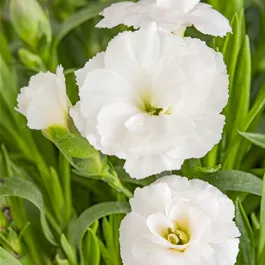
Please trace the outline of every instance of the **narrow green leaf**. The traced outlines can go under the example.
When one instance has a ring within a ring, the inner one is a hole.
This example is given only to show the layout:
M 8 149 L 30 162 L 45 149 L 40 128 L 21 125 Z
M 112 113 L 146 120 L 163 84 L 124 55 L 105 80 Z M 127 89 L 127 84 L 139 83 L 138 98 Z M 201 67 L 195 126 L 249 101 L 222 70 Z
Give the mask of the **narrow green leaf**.
M 241 92 L 244 88 L 247 92 L 246 86 L 249 85 L 247 78 L 249 78 L 250 70 L 249 71 L 250 66 L 249 49 L 247 41 L 246 41 L 243 49 L 243 42 L 245 35 L 243 35 L 245 31 L 242 29 L 245 29 L 244 18 L 244 14 L 242 10 L 239 14 L 236 13 L 233 17 L 231 24 L 232 24 L 233 34 L 228 34 L 225 40 L 222 51 L 224 58 L 224 60 L 227 66 L 227 70 L 229 77 L 229 98 L 228 103 L 224 110 L 224 113 L 226 117 L 226 123 L 224 131 L 227 135 L 226 141 L 229 143 L 231 139 L 232 133 L 234 129 L 237 112 L 234 111 L 234 108 L 237 108 L 241 101 L 237 98 L 238 94 L 242 96 L 242 100 L 246 101 L 247 93 L 242 95 L 237 92 L 237 88 L 243 83 L 247 84 L 243 88 L 239 87 Z M 240 71 L 245 70 L 243 71 L 248 73 L 247 77 L 244 76 L 243 80 L 240 79 L 241 75 L 241 72 L 239 72 L 238 67 L 240 67 Z M 248 110 L 249 103 L 244 107 L 242 102 L 242 106 Z M 245 58 L 239 58 L 244 54 Z M 248 60 L 245 62 L 246 58 Z
M 48 223 L 44 214 L 42 212 L 41 215 L 41 219 L 40 217 L 42 230 L 46 238 L 52 245 L 56 246 L 60 246 L 60 245 L 57 241 L 53 235 L 53 233 L 52 233 Z
M 52 201 L 55 211 L 58 221 L 62 224 L 63 224 L 65 220 L 66 212 L 65 203 L 62 190 L 61 183 L 60 183 L 58 175 L 55 169 L 51 167 L 50 170 L 50 182 L 51 180 L 50 186 L 52 197 L 53 195 Z
M 76 254 L 73 247 L 70 245 L 67 239 L 64 234 L 62 234 L 61 239 L 61 244 L 66 256 L 67 256 L 68 259 L 71 265 L 76 265 L 78 264 Z
M 113 251 L 113 242 L 114 244 L 113 239 L 112 228 L 107 218 L 105 216 L 102 221 L 102 229 L 105 243 L 110 252 Z
M 251 133 L 242 132 L 238 131 L 238 133 L 253 144 L 264 149 L 265 149 L 265 134 Z
M 241 265 L 256 265 L 255 260 L 255 241 L 253 232 L 247 216 L 245 212 L 239 199 L 237 199 L 236 204 L 236 222 L 241 234 L 240 243 L 240 251 L 239 256 L 241 259 Z
M 22 265 L 17 259 L 10 254 L 4 249 L 0 246 L 0 264 L 3 265 Z
M 255 125 L 264 109 L 265 109 L 265 83 L 263 83 L 251 109 L 247 115 L 244 119 L 242 123 L 242 127 L 239 129 L 241 132 L 245 132 L 249 130 L 252 131 L 255 129 Z M 224 156 L 224 160 L 222 164 L 222 168 L 225 169 L 229 169 L 234 168 L 234 166 L 235 162 L 239 162 L 242 160 L 242 156 L 245 154 L 246 146 L 242 144 L 244 139 L 238 134 L 235 134 L 234 138 L 232 139 L 228 149 L 226 151 Z M 240 148 L 240 153 L 239 151 Z
M 109 5 L 110 5 L 115 2 L 119 2 L 116 0 L 110 0 L 112 1 L 107 1 L 104 3 L 93 3 L 88 5 L 87 7 L 80 10 L 73 14 L 70 18 L 60 25 L 55 35 L 53 44 L 55 48 L 59 45 L 60 41 L 71 31 L 75 28 L 79 26 L 87 21 L 96 17 L 97 17 L 102 10 Z
M 253 106 L 247 116 L 244 120 L 242 124 L 242 129 L 239 130 L 245 132 L 246 132 L 253 123 L 258 116 L 264 111 L 265 107 L 265 82 L 264 82 L 260 89 L 258 94 L 254 102 Z
M 5 196 L 13 196 L 23 198 L 28 200 L 32 202 L 41 212 L 45 212 L 44 206 L 43 199 L 42 195 L 36 186 L 32 183 L 24 179 L 16 177 L 9 177 L 4 179 L 4 182 L 0 184 L 0 197 Z
M 258 252 L 257 257 L 258 255 L 258 260 L 261 260 L 262 256 L 262 255 L 265 251 L 265 174 L 263 178 L 263 183 L 262 196 L 260 210 L 260 230 L 259 237 Z
M 93 265 L 100 265 L 100 249 L 96 234 L 89 228 L 83 240 L 80 248 L 81 264 L 82 265 L 92 264 Z
M 83 212 L 75 222 L 71 227 L 73 230 L 71 232 L 75 239 L 75 243 L 78 247 L 80 245 L 85 233 L 90 226 L 97 220 L 103 217 L 114 214 L 125 214 L 129 212 L 130 211 L 130 207 L 128 203 L 120 202 L 103 202 L 105 203 L 101 203 L 94 205 Z
M 241 128 L 243 120 L 246 116 L 249 110 L 250 99 L 251 77 L 251 53 L 249 39 L 246 35 L 245 38 L 242 48 L 241 48 L 237 62 L 235 73 L 235 78 L 233 86 L 232 94 L 230 95 L 231 101 L 231 105 L 229 111 L 229 117 L 234 121 L 233 125 L 235 129 Z M 236 130 L 233 131 L 236 133 Z
M 104 244 L 99 237 L 97 237 L 98 243 L 99 245 L 102 258 L 104 260 L 104 264 L 109 265 L 113 265 L 113 263 L 112 259 L 111 254 Z
M 236 191 L 245 192 L 261 196 L 262 194 L 262 180 L 257 177 L 254 175 L 246 172 L 235 170 L 229 170 L 225 171 L 219 171 L 213 174 L 206 176 L 202 177 L 202 179 L 217 187 L 218 188 L 223 191 Z

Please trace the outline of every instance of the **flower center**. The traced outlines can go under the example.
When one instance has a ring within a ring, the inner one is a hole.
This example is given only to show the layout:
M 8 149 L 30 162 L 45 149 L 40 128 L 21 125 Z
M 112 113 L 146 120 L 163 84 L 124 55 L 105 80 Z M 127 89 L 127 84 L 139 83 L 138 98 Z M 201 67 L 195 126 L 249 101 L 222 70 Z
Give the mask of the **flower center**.
M 140 95 L 140 100 L 137 101 L 137 104 L 140 110 L 145 113 L 149 114 L 150 116 L 169 115 L 172 113 L 172 106 L 162 107 L 156 107 L 153 103 L 151 90 L 147 90 L 149 89 L 142 91 L 142 93 Z
M 153 106 L 149 103 L 145 103 L 142 109 L 143 111 L 143 112 L 147 113 L 151 116 L 159 116 L 161 114 L 167 115 L 171 114 L 171 107 L 165 108 L 167 109 L 161 108 L 157 108 Z
M 189 235 L 184 231 L 180 229 L 176 229 L 174 231 L 172 228 L 168 228 L 168 232 L 167 239 L 171 244 L 176 245 L 184 245 L 188 243 L 190 238 L 189 239 Z

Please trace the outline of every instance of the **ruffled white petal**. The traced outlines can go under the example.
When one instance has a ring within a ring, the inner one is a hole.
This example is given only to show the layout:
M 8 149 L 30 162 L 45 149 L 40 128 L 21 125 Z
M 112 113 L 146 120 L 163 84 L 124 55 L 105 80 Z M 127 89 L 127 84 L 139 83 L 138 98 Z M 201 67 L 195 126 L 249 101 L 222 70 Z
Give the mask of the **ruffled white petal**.
M 74 123 L 76 127 L 79 131 L 83 137 L 86 137 L 86 124 L 85 120 L 82 115 L 81 113 L 80 106 L 80 102 L 81 101 L 77 102 L 75 106 L 71 107 L 69 113 L 74 122 Z
M 100 21 L 96 26 L 96 27 L 101 28 L 111 28 L 121 24 L 121 21 L 124 21 L 126 18 L 128 14 L 128 8 L 131 7 L 135 6 L 135 3 L 131 2 L 122 2 L 120 3 L 115 3 L 105 9 L 104 10 L 101 14 L 101 15 L 105 17 L 105 18 Z
M 55 125 L 63 126 L 67 126 L 68 98 L 66 94 L 65 78 L 63 72 L 63 68 L 59 65 L 55 74 L 48 72 L 44 73 L 42 72 L 36 75 L 32 76 L 27 87 L 23 87 L 20 92 L 17 99 L 18 103 L 17 111 L 24 115 L 27 119 L 29 128 L 34 129 L 40 130 L 44 130 L 51 126 Z
M 184 160 L 180 159 L 176 159 L 171 157 L 166 154 L 164 155 L 142 156 L 137 158 L 131 157 L 127 157 L 124 167 L 126 171 L 132 178 L 139 179 L 146 178 L 144 177 L 149 176 L 159 173 L 157 172 L 169 171 L 173 170 L 180 169 L 182 164 Z
M 137 188 L 134 193 L 134 197 L 130 199 L 130 204 L 133 212 L 137 213 L 145 217 L 147 217 L 153 213 L 162 212 L 164 212 L 166 206 L 171 199 L 172 195 L 172 191 L 167 184 L 163 182 L 158 185 L 148 186 L 141 189 Z
M 143 87 L 147 85 L 152 68 L 157 61 L 159 56 L 160 40 L 158 35 L 156 29 L 155 25 L 153 25 L 147 29 L 142 30 L 134 32 L 129 32 L 121 33 L 110 42 L 106 52 L 105 59 L 105 65 L 107 69 L 110 69 L 118 73 L 122 76 L 131 84 L 135 86 L 141 86 Z
M 114 103 L 105 106 L 101 110 L 97 117 L 98 121 L 98 125 L 97 127 L 98 131 L 101 136 L 101 140 L 102 152 L 106 154 L 113 155 L 113 154 L 120 158 L 125 158 L 131 145 L 131 140 L 130 133 L 126 129 L 124 125 L 127 120 L 138 112 L 139 110 L 133 106 L 121 103 Z
M 100 52 L 102 53 L 99 53 L 94 57 L 87 62 L 84 67 L 76 71 L 75 70 L 76 81 L 78 86 L 81 87 L 82 87 L 85 81 L 87 74 L 94 70 L 98 68 L 104 68 L 104 57 L 105 53 L 104 52 Z
M 205 5 L 203 5 L 199 3 L 190 14 L 188 21 L 192 24 L 200 31 L 205 34 L 211 35 L 214 36 L 219 36 L 224 37 L 227 33 L 232 32 L 232 29 L 227 18 L 225 18 L 222 14 L 215 10 L 210 7 L 206 8 Z
M 216 265 L 232 265 L 236 263 L 237 257 L 239 250 L 239 239 L 237 238 L 233 239 L 230 239 L 222 243 L 218 244 L 213 244 L 213 246 L 215 250 L 215 259 Z
M 182 35 L 186 27 L 194 25 L 197 29 L 203 33 L 215 36 L 223 36 L 232 31 L 227 19 L 209 5 L 204 3 L 199 3 L 201 0 L 143 0 L 136 3 L 127 2 L 117 3 L 105 9 L 101 14 L 104 18 L 99 22 L 97 26 L 110 28 L 122 24 L 129 26 L 133 26 L 136 30 L 138 28 L 147 27 L 151 22 L 156 22 L 159 28 Z

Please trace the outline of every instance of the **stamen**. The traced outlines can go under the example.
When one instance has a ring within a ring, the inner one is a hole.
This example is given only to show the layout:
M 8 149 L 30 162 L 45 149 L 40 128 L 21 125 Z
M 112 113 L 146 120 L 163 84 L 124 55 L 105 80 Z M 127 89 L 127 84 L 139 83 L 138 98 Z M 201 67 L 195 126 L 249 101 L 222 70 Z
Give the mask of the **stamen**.
M 175 233 L 183 244 L 185 244 L 189 242 L 189 238 L 187 234 L 184 232 L 180 230 L 175 230 Z
M 170 243 L 175 245 L 179 245 L 178 244 L 180 240 L 178 236 L 174 234 L 169 234 L 167 238 Z

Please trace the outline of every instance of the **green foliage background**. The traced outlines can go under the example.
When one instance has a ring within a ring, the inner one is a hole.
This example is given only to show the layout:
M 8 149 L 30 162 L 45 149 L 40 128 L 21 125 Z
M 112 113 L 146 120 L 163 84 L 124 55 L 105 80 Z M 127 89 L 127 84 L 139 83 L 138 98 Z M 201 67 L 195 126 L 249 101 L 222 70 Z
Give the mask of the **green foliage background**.
M 40 71 L 55 71 L 57 64 L 62 64 L 65 70 L 68 94 L 73 104 L 78 100 L 78 91 L 75 83 L 73 71 L 83 66 L 87 60 L 106 48 L 107 43 L 119 32 L 125 30 L 124 25 L 111 29 L 96 29 L 95 25 L 100 18 L 98 14 L 103 8 L 116 1 L 112 0 L 19 0 L 0 0 L 1 7 L 0 42 L 0 138 L 1 145 L 0 194 L 0 265 L 63 265 L 117 265 L 122 264 L 119 253 L 118 228 L 123 215 L 130 210 L 126 196 L 104 182 L 103 176 L 85 174 L 73 168 L 52 142 L 48 141 L 39 131 L 31 131 L 27 128 L 25 119 L 14 110 L 19 89 L 27 84 L 30 77 Z M 228 194 L 236 206 L 236 221 L 242 235 L 237 265 L 265 265 L 265 181 L 263 181 L 265 170 L 265 6 L 264 0 L 209 0 L 208 2 L 232 21 L 233 33 L 222 39 L 202 35 L 191 27 L 185 34 L 203 39 L 213 48 L 223 53 L 230 77 L 230 100 L 224 111 L 226 122 L 222 141 L 202 159 L 193 159 L 186 161 L 180 172 L 174 172 L 190 178 L 200 178 L 206 180 Z M 126 188 L 131 192 L 137 187 L 141 187 L 150 183 L 163 174 L 140 181 L 130 179 L 122 168 L 122 161 L 112 157 L 104 158 Z

